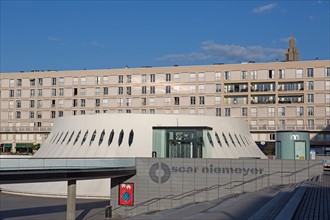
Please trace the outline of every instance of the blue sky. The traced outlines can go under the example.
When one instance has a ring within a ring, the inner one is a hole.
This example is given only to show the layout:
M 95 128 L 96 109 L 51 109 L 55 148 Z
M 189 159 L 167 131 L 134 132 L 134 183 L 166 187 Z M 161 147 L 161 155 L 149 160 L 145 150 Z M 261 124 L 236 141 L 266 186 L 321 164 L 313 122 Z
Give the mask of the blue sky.
M 301 60 L 330 59 L 329 29 L 330 11 L 329 0 L 323 1 L 223 1 L 219 0 L 207 1 L 176 1 L 172 0 L 164 1 L 87 1 L 41 0 L 29 1 L 1 0 L 0 35 L 0 73 L 9 72 L 39 70 L 71 70 L 115 68 L 149 66 L 202 65 L 216 63 L 237 63 L 252 60 L 259 62 L 266 62 L 284 59 L 284 52 L 288 45 L 288 38 L 293 34 L 296 39 L 296 45 L 300 52 Z

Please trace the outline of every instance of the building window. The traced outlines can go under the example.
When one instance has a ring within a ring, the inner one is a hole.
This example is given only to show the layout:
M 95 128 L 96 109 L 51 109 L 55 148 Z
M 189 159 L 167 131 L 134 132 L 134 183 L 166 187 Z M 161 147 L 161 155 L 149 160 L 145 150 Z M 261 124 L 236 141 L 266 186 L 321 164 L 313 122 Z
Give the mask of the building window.
M 308 127 L 313 127 L 314 125 L 314 119 L 308 119 L 307 122 Z
M 313 77 L 314 76 L 313 72 L 313 68 L 307 68 L 307 77 Z
M 246 80 L 247 78 L 247 71 L 242 71 L 241 74 L 241 78 L 242 80 Z
M 14 94 L 15 92 L 12 88 L 9 92 L 9 97 L 14 97 Z M 33 89 L 33 91 L 34 91 L 34 90 Z
M 216 116 L 220 117 L 221 115 L 221 108 L 217 108 L 215 109 L 216 111 Z
M 41 97 L 42 95 L 42 89 L 38 89 L 38 96 Z
M 231 109 L 229 108 L 225 108 L 225 116 L 227 117 L 231 116 Z
M 203 72 L 199 72 L 199 81 L 205 81 L 205 73 Z
M 81 96 L 85 96 L 86 94 L 86 88 L 81 88 L 80 90 L 80 94 Z
M 127 95 L 131 95 L 131 87 L 127 87 L 126 90 Z
M 21 89 L 17 89 L 16 93 L 17 97 L 21 97 Z
M 8 112 L 8 118 L 9 120 L 13 120 L 14 114 L 13 112 Z
M 251 78 L 252 80 L 256 80 L 258 77 L 257 76 L 257 72 L 258 71 L 254 70 L 252 71 L 251 72 Z
M 104 99 L 102 100 L 102 105 L 103 107 L 108 107 L 108 103 L 109 102 L 108 99 Z M 106 113 L 106 112 L 103 112 Z M 104 110 L 105 111 L 105 110 Z
M 108 144 L 108 146 L 110 146 L 113 140 L 114 135 L 114 131 L 113 128 L 109 135 Z
M 58 117 L 63 117 L 64 113 L 63 115 L 63 111 L 58 111 Z
M 275 108 L 273 107 L 269 107 L 268 110 L 268 117 L 274 117 L 275 115 Z
M 196 78 L 196 73 L 190 73 L 190 82 L 195 82 Z
M 326 116 L 330 116 L 330 106 L 326 106 L 325 112 Z
M 221 97 L 217 96 L 219 97 L 215 97 L 215 105 L 220 105 L 221 103 Z
M 180 98 L 178 97 L 174 97 L 174 105 L 180 105 Z
M 325 75 L 326 77 L 330 77 L 330 67 L 327 67 L 325 70 Z
M 30 89 L 30 97 L 34 97 L 35 95 L 35 90 L 34 89 Z
M 56 116 L 56 111 L 51 111 L 51 114 L 50 116 L 53 120 Z
M 307 84 L 307 89 L 309 90 L 313 90 L 314 88 L 314 82 L 312 81 L 308 81 Z
M 85 110 L 81 110 L 80 113 L 80 115 L 85 115 L 86 114 Z
M 167 94 L 171 93 L 171 86 L 169 85 L 168 84 L 165 88 L 166 94 Z
M 165 100 L 165 106 L 170 106 L 171 104 L 171 98 L 170 97 L 166 97 Z
M 124 132 L 123 129 L 122 129 L 119 135 L 118 142 L 118 146 L 120 146 L 122 144 L 124 136 Z
M 190 85 L 190 93 L 195 93 L 196 91 L 196 86 L 194 85 Z
M 274 79 L 275 77 L 275 71 L 273 70 L 268 70 L 268 78 L 270 79 Z
M 99 140 L 98 145 L 101 145 L 103 141 L 105 135 L 105 131 L 104 128 L 100 136 Z
M 147 102 L 146 98 L 141 98 L 141 104 L 142 106 L 146 106 Z
M 101 83 L 101 77 L 100 76 L 96 76 L 95 79 L 95 84 L 98 85 Z
M 78 79 L 79 78 L 75 77 L 73 79 L 73 85 L 78 85 Z
M 304 107 L 296 107 L 296 116 L 301 117 L 299 116 L 304 116 Z
M 16 108 L 21 108 L 21 100 L 17 100 L 16 103 Z
M 86 100 L 85 99 L 81 99 L 80 101 L 80 105 L 81 107 L 85 107 L 86 105 Z
M 215 87 L 215 91 L 218 92 L 216 93 L 221 92 L 221 84 L 216 84 Z
M 91 146 L 94 141 L 96 136 L 96 130 L 94 130 L 94 131 L 90 140 L 89 146 L 90 144 Z
M 8 104 L 9 104 L 9 109 L 13 109 L 14 107 L 14 101 L 12 100 L 10 100 Z
M 60 86 L 64 86 L 64 79 L 65 78 L 61 77 L 59 79 L 59 84 Z
M 285 107 L 279 107 L 278 110 L 278 116 L 282 117 L 285 116 Z
M 303 69 L 296 69 L 296 78 L 303 78 Z
M 56 80 L 57 82 L 56 78 L 52 78 L 52 84 L 50 85 L 55 86 L 56 86 Z
M 150 82 L 155 82 L 155 74 L 150 74 Z
M 41 111 L 37 111 L 37 118 L 40 119 L 42 118 L 42 112 Z
M 199 96 L 199 105 L 204 105 L 205 103 L 205 97 L 203 96 Z
M 35 79 L 30 79 L 30 86 L 35 86 Z
M 81 85 L 86 85 L 86 77 L 81 77 L 80 80 Z
M 131 98 L 126 98 L 126 106 L 129 107 L 131 106 Z
M 56 100 L 51 100 L 51 107 L 53 108 L 57 106 L 55 106 L 56 104 Z M 64 100 L 59 100 L 62 101 Z M 63 107 L 63 106 L 62 105 L 62 107 Z
M 226 80 L 230 80 L 231 76 L 230 78 L 230 72 L 229 71 L 225 71 L 224 78 Z
M 166 73 L 165 78 L 166 83 L 167 82 L 171 81 L 171 74 L 170 73 Z
M 141 92 L 142 94 L 146 94 L 147 92 L 147 87 L 146 86 L 142 86 L 141 89 L 142 91 Z
M 103 87 L 103 95 L 108 95 L 108 87 Z
M 307 94 L 307 102 L 309 103 L 313 103 L 314 101 L 314 94 Z
M 196 103 L 196 97 L 195 96 L 191 96 L 190 99 L 190 105 L 195 105 Z
M 142 74 L 141 77 L 141 81 L 142 83 L 146 83 L 146 78 L 147 78 L 146 74 Z
M 99 96 L 100 94 L 100 87 L 96 87 L 95 90 L 94 94 L 96 95 L 94 96 Z
M 123 75 L 118 75 L 118 83 L 123 83 Z
M 118 87 L 118 95 L 123 95 L 123 87 Z
M 155 94 L 155 86 L 150 86 L 150 94 Z
M 327 93 L 325 98 L 325 102 L 328 103 L 330 103 L 330 93 Z
M 221 72 L 215 72 L 215 79 L 216 81 L 220 81 L 221 79 Z
M 30 100 L 30 106 L 28 107 L 33 108 L 35 107 L 35 101 L 34 100 Z
M 51 95 L 54 96 L 56 96 L 56 89 L 52 89 L 51 91 Z
M 73 101 L 73 107 L 77 107 L 78 105 L 78 100 L 76 99 L 71 100 Z
M 204 93 L 205 87 L 204 85 L 199 85 L 199 93 Z
M 42 108 L 42 100 L 37 100 L 37 108 Z
M 307 107 L 308 116 L 314 116 L 314 107 Z
M 154 106 L 155 104 L 155 98 L 149 98 L 149 106 Z
M 127 75 L 126 77 L 126 81 L 127 83 L 131 83 L 132 77 L 131 75 Z
M 17 86 L 20 87 L 22 86 L 22 79 L 17 79 Z
M 14 79 L 10 79 L 9 81 L 9 85 L 12 89 L 14 86 Z
M 328 79 L 325 83 L 325 89 L 326 91 L 330 91 L 330 82 Z
M 21 112 L 20 111 L 16 111 L 16 119 L 21 119 Z
M 117 101 L 117 105 L 118 107 L 122 107 L 123 105 L 123 99 L 122 98 L 118 98 Z
M 30 119 L 34 119 L 34 111 L 29 111 L 29 117 Z
M 95 99 L 95 106 L 98 107 L 100 106 L 100 99 Z
M 103 76 L 103 84 L 106 85 L 108 84 L 108 76 Z
M 245 117 L 248 116 L 248 111 L 247 107 L 242 107 L 241 110 L 241 116 Z
M 279 69 L 278 71 L 279 79 L 284 79 L 285 77 L 285 71 L 283 69 Z

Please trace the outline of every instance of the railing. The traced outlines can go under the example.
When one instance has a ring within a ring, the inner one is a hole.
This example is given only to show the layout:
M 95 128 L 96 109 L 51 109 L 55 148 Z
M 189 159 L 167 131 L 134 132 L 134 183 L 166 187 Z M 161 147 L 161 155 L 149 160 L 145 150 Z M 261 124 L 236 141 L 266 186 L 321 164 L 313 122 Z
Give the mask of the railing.
M 254 125 L 250 125 L 249 127 L 251 131 L 258 130 L 323 130 L 330 131 L 330 126 L 327 127 L 323 125 L 298 125 L 292 126 L 288 125 L 282 126 L 274 126 L 264 125 L 258 126 Z
M 0 171 L 6 171 L 13 170 L 17 171 L 26 170 L 33 170 L 66 169 L 83 169 L 100 168 L 135 167 L 135 158 L 74 158 L 16 158 L 11 158 L 1 157 L 0 164 Z
M 53 127 L 31 127 L 25 126 L 27 127 L 0 127 L 0 132 L 51 132 L 52 128 Z

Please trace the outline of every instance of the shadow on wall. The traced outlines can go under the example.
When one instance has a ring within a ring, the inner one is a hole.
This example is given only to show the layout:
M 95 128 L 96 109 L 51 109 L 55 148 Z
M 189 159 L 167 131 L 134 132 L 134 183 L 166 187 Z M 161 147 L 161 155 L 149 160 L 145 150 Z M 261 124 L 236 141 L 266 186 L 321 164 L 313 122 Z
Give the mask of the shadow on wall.
M 330 125 L 329 125 L 326 127 L 310 140 L 311 142 L 311 149 L 315 150 L 316 152 L 316 154 L 325 154 L 330 156 Z

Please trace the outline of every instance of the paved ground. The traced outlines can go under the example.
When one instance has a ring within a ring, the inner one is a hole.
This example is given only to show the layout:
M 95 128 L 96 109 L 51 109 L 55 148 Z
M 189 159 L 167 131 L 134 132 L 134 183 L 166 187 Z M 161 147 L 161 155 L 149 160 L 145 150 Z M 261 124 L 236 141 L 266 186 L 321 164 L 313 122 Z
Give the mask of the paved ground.
M 66 219 L 66 199 L 62 198 L 53 198 L 39 197 L 25 196 L 10 194 L 0 193 L 0 219 L 10 219 L 14 220 L 23 219 L 25 220 L 30 219 L 38 219 L 42 220 L 46 219 L 55 220 Z M 109 200 L 85 200 L 78 199 L 76 209 L 76 219 L 104 219 L 105 215 L 105 207 L 109 204 Z
M 173 209 L 135 216 L 128 219 L 196 219 L 200 220 L 227 219 L 246 219 L 250 220 L 265 219 L 273 219 L 277 220 L 288 219 L 310 219 L 317 220 L 330 219 L 330 175 L 326 174 L 311 179 L 299 184 L 272 187 L 264 189 L 258 192 L 239 195 L 234 197 L 230 196 L 221 198 L 208 202 L 186 205 Z M 0 219 L 65 219 L 66 215 L 66 199 L 22 196 L 9 194 L 0 193 Z M 77 200 L 77 204 L 76 219 L 105 219 L 105 207 L 109 204 L 109 200 Z

